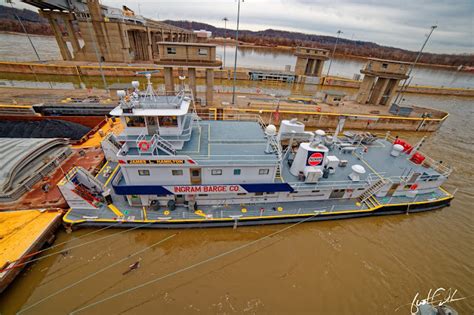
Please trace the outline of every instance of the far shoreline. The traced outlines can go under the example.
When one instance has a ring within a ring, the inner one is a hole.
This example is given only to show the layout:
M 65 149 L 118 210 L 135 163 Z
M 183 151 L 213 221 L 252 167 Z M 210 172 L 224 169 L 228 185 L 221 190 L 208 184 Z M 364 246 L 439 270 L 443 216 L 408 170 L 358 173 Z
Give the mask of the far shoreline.
M 275 46 L 255 45 L 250 43 L 240 42 L 239 47 L 248 48 L 258 48 L 271 50 L 290 51 L 294 49 L 294 47 L 288 46 Z M 448 65 L 436 64 L 418 63 L 416 67 L 433 68 L 440 68 L 446 70 L 458 71 L 458 66 L 452 66 Z M 335 56 L 344 59 L 362 60 L 365 61 L 372 58 L 378 58 L 376 57 L 372 57 L 352 55 L 342 54 L 336 53 Z M 19 32 L 5 31 L 0 31 L 0 34 L 14 35 L 27 36 L 27 34 Z M 224 42 L 223 38 L 212 38 L 208 41 L 213 44 L 222 45 Z M 54 35 L 32 34 L 28 34 L 29 36 L 40 37 L 49 37 L 54 38 Z M 235 40 L 231 39 L 226 40 L 226 45 L 231 46 L 235 46 Z

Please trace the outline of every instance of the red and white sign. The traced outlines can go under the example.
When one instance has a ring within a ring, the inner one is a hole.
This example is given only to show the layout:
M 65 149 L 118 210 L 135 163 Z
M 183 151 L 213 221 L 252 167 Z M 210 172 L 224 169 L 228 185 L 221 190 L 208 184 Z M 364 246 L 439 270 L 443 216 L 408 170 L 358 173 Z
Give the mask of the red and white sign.
M 174 194 L 209 194 L 230 193 L 243 193 L 248 192 L 239 185 L 192 185 L 186 186 L 166 186 L 164 187 Z
M 307 160 L 307 165 L 312 166 L 318 166 L 318 165 L 322 164 L 324 158 L 324 154 L 319 152 L 313 152 L 315 153 L 310 154 Z

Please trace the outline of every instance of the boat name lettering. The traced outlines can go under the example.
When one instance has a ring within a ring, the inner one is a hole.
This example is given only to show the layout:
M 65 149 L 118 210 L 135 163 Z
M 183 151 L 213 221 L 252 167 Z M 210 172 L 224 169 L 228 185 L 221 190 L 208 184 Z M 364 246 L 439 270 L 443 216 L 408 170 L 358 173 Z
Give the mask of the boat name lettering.
M 185 160 L 130 160 L 129 159 L 128 164 L 185 164 Z
M 205 186 L 173 186 L 172 190 L 173 190 L 174 193 L 221 193 L 236 192 L 240 192 L 242 188 L 238 185 L 207 185 Z

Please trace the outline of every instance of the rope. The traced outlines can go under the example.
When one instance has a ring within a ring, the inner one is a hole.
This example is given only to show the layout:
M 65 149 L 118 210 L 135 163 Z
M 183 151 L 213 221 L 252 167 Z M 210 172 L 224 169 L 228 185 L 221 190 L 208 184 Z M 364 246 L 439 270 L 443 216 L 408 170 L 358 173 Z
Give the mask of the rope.
M 222 253 L 186 267 L 151 280 L 112 295 L 108 297 L 98 301 L 72 311 L 69 315 L 72 315 L 107 301 L 144 287 L 175 275 L 195 268 L 240 250 L 246 248 L 271 237 L 286 231 L 300 224 L 305 222 L 319 214 L 319 212 L 302 220 L 296 223 L 260 238 L 251 242 L 242 245 Z
M 154 247 L 172 238 L 178 234 L 173 234 L 141 250 L 127 256 L 119 260 L 112 264 L 97 271 L 88 275 L 80 280 L 73 283 L 49 295 L 30 305 L 25 308 L 21 309 L 17 314 L 21 314 L 34 307 L 51 298 L 89 279 L 104 271 L 109 269 L 121 263 Z
M 48 257 L 73 249 L 77 248 L 109 238 L 115 236 L 131 231 L 136 229 L 141 228 L 153 223 L 154 222 L 150 222 L 142 225 L 139 225 L 130 229 L 124 230 L 120 232 L 105 236 L 101 238 L 93 240 L 70 247 L 63 250 L 54 252 L 50 254 L 45 255 L 28 261 L 24 263 L 17 264 L 11 267 L 5 268 L 1 270 L 0 269 L 0 273 L 6 271 L 17 268 L 22 267 L 36 261 L 39 261 Z
M 29 254 L 24 256 L 23 257 L 13 261 L 11 262 L 15 262 L 19 260 L 22 260 L 29 257 L 34 256 L 40 253 L 47 251 L 65 244 L 71 242 L 76 241 L 78 240 L 97 233 L 112 227 L 122 222 L 118 222 L 118 223 L 113 224 L 105 227 L 80 236 L 69 241 L 65 241 L 63 242 L 35 252 Z

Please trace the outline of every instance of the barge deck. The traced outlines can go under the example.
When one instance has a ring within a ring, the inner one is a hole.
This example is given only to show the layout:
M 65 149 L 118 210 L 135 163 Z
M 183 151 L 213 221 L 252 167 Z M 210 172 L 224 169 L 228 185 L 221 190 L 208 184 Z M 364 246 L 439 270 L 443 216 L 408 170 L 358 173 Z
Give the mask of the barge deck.
M 0 293 L 4 291 L 7 287 L 21 271 L 28 261 L 34 257 L 34 253 L 41 249 L 47 243 L 54 241 L 54 233 L 61 223 L 62 211 L 21 210 L 23 211 L 8 211 L 0 212 Z

